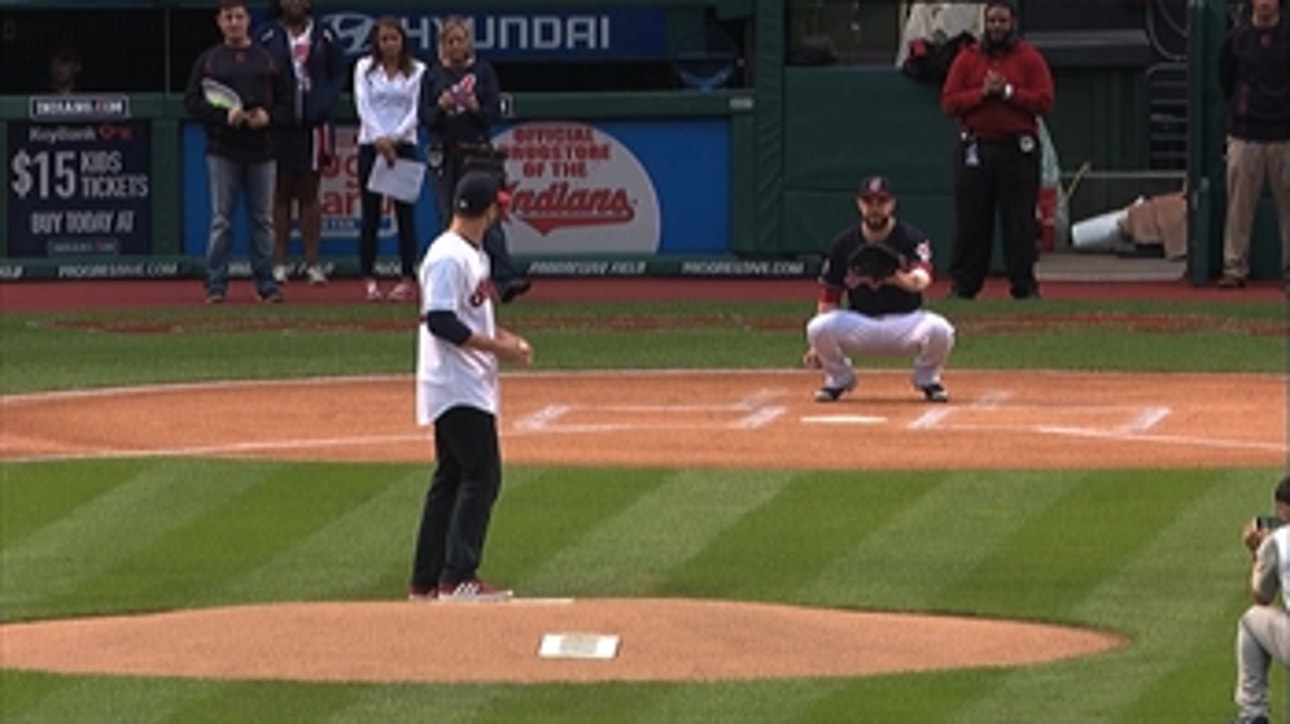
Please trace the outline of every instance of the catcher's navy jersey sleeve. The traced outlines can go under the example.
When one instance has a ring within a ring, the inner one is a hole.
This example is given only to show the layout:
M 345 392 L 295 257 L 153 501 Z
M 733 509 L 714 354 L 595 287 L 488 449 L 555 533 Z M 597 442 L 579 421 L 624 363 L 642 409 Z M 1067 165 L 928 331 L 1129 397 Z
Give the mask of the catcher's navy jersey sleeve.
M 930 241 L 922 231 L 914 226 L 900 222 L 888 241 L 889 245 L 902 255 L 910 268 L 922 267 L 930 271 L 932 267 L 932 254 Z

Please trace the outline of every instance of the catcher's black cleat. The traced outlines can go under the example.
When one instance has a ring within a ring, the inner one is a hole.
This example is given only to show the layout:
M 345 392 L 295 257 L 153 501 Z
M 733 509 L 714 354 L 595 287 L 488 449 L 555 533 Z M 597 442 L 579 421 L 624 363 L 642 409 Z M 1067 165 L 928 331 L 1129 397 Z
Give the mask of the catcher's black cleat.
M 818 389 L 814 395 L 814 401 L 824 403 L 835 402 L 845 394 L 855 388 L 856 384 L 854 380 L 848 384 L 839 387 L 825 386 Z
M 927 402 L 940 403 L 945 403 L 949 402 L 949 394 L 942 384 L 938 383 L 931 384 L 919 387 Z

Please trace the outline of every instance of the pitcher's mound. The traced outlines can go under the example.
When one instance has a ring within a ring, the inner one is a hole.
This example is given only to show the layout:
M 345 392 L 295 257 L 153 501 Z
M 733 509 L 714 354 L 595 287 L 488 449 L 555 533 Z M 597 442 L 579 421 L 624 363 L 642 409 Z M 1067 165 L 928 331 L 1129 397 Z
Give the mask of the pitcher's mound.
M 855 612 L 763 604 L 673 599 L 519 599 L 506 603 L 426 603 L 404 602 L 276 604 L 6 625 L 0 628 L 5 667 L 74 673 L 357 682 L 527 682 L 693 680 L 849 676 L 968 667 L 1025 665 L 1096 653 L 1125 645 L 1124 639 L 1098 632 L 1010 621 Z M 621 637 L 616 657 L 607 660 L 539 659 L 538 647 L 545 634 L 607 634 Z

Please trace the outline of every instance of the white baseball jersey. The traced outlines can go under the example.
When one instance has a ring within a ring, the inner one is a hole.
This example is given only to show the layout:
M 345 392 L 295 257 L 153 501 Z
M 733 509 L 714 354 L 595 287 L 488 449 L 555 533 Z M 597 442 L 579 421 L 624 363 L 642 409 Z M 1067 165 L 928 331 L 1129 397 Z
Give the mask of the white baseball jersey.
M 416 409 L 418 425 L 430 425 L 446 410 L 456 406 L 470 406 L 496 415 L 498 411 L 498 360 L 493 354 L 456 345 L 430 334 L 423 316 L 436 311 L 451 311 L 471 332 L 491 338 L 495 333 L 489 262 L 486 253 L 455 232 L 445 231 L 429 247 L 419 267 L 423 318 L 419 328 Z
M 1270 600 L 1274 599 L 1279 591 L 1290 591 L 1290 525 L 1282 525 L 1274 530 L 1263 542 L 1256 552 L 1255 563 L 1251 576 L 1251 588 Z M 1290 601 L 1283 596 L 1283 605 L 1290 609 Z

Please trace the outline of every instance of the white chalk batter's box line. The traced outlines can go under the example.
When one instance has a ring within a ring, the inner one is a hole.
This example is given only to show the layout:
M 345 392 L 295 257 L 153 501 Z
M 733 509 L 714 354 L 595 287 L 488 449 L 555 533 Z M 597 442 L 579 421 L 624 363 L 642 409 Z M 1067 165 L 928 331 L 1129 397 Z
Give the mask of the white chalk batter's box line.
M 789 394 L 789 390 L 763 388 L 739 400 L 729 403 L 647 405 L 643 404 L 576 405 L 570 404 L 552 404 L 513 423 L 511 429 L 517 433 L 536 433 L 577 434 L 634 431 L 652 431 L 714 429 L 756 429 L 767 425 L 787 413 L 788 407 L 771 403 Z M 574 423 L 561 421 L 574 413 L 589 413 L 617 414 L 633 414 L 678 418 L 683 422 L 606 422 Z M 704 426 L 685 422 L 686 418 L 701 414 L 731 414 L 735 418 L 725 424 Z
M 1290 444 L 1255 440 L 1220 439 L 1149 433 L 1153 428 L 1172 413 L 1171 408 L 1162 406 L 1106 405 L 1002 405 L 1003 401 L 1012 397 L 1009 393 L 994 390 L 974 402 L 935 406 L 904 426 L 909 431 L 931 430 L 939 433 L 968 432 L 1011 432 L 1075 438 L 1258 451 L 1289 452 Z M 535 434 L 576 435 L 640 431 L 750 430 L 763 427 L 786 416 L 788 408 L 778 405 L 757 408 L 746 399 L 732 404 L 637 405 L 551 405 L 516 422 L 503 436 L 519 436 Z M 1086 426 L 1054 424 L 989 424 L 953 422 L 949 419 L 959 410 L 979 415 L 984 412 L 1012 415 L 1022 412 L 1049 412 L 1059 414 L 1094 414 L 1123 413 L 1125 423 L 1112 426 Z M 559 421 L 572 414 L 597 411 L 646 413 L 677 416 L 679 421 L 659 423 L 571 423 Z M 817 414 L 804 416 L 796 421 L 800 426 L 820 422 L 835 416 L 841 425 L 854 424 L 874 425 L 891 424 L 886 418 L 848 413 L 831 406 L 828 411 L 838 411 L 837 415 Z M 731 422 L 717 425 L 701 425 L 684 419 L 686 412 L 717 412 L 748 413 Z M 757 399 L 776 397 L 764 390 L 753 397 Z
M 551 404 L 512 423 L 511 432 L 521 434 L 571 434 L 604 432 L 715 429 L 755 429 L 766 426 L 787 415 L 788 407 L 774 403 L 789 394 L 789 390 L 764 388 L 732 403 L 634 404 Z M 1113 426 L 1062 425 L 1055 419 L 1048 424 L 1020 426 L 1038 431 L 1042 428 L 1105 431 L 1116 433 L 1144 433 L 1171 414 L 1170 408 L 1158 406 L 1106 405 L 1003 405 L 1013 394 L 1007 391 L 994 390 L 965 405 L 933 407 L 904 427 L 911 430 L 1019 429 L 1015 424 L 1004 425 L 948 422 L 956 409 L 976 415 L 987 413 L 1014 415 L 1028 412 L 1051 413 L 1054 418 L 1083 414 L 1101 416 L 1123 415 L 1125 423 Z M 639 415 L 650 418 L 666 418 L 661 421 L 640 419 L 624 422 L 596 421 L 597 413 L 612 415 Z M 734 417 L 731 421 L 717 424 L 696 424 L 694 417 L 700 415 L 708 416 L 728 413 Z M 800 418 L 799 423 L 826 421 L 831 416 L 823 414 Z M 870 416 L 864 418 L 867 424 L 886 424 L 887 418 Z M 569 419 L 576 415 L 584 418 L 576 422 Z M 853 413 L 838 418 L 856 418 Z

